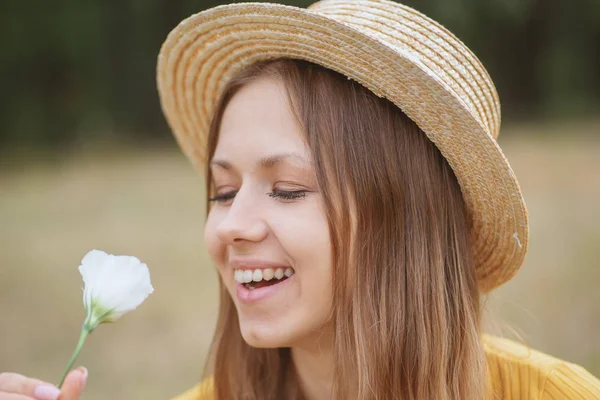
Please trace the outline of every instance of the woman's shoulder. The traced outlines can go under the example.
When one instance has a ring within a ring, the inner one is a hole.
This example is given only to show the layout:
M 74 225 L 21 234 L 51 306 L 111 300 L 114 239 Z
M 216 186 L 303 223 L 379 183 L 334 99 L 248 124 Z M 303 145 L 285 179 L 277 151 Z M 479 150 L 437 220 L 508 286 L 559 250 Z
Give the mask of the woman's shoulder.
M 595 377 L 584 368 L 576 364 L 565 361 L 531 348 L 523 344 L 505 338 L 484 334 L 481 339 L 486 353 L 489 367 L 489 372 L 494 394 L 500 399 L 563 400 L 600 400 L 600 380 Z
M 203 380 L 198 384 L 185 392 L 171 399 L 172 400 L 213 400 L 214 395 L 213 382 L 212 377 L 208 377 Z

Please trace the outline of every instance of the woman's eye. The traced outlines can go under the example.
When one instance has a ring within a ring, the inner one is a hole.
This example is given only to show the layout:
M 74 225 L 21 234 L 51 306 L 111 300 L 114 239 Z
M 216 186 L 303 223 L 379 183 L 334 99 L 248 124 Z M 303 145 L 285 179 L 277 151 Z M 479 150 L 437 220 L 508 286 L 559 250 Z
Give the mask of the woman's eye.
M 286 191 L 280 190 L 274 190 L 266 195 L 270 196 L 270 197 L 282 200 L 293 200 L 305 197 L 308 192 L 307 190 Z M 225 193 L 217 195 L 208 199 L 209 202 L 213 202 L 224 203 L 234 198 L 237 192 L 235 191 Z
M 308 191 L 307 190 L 285 191 L 279 190 L 275 190 L 272 192 L 267 194 L 271 197 L 280 199 L 285 200 L 292 200 L 301 198 L 305 197 Z
M 220 202 L 225 202 L 234 198 L 236 193 L 235 191 L 225 193 L 217 195 L 208 199 L 209 202 L 217 202 L 222 203 Z

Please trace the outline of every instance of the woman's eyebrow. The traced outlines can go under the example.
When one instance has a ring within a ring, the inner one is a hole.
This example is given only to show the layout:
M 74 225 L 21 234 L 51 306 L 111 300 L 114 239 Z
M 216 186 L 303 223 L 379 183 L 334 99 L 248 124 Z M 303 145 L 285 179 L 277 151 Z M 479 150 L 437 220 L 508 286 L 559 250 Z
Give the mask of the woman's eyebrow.
M 268 169 L 273 167 L 284 160 L 293 160 L 293 162 L 298 163 L 305 164 L 302 166 L 308 167 L 312 166 L 312 162 L 307 159 L 299 153 L 289 152 L 287 153 L 282 153 L 265 156 L 260 158 L 257 163 L 260 167 Z M 229 170 L 233 169 L 233 165 L 229 161 L 222 159 L 214 159 L 210 161 L 210 166 L 219 166 L 224 169 Z
M 299 153 L 290 152 L 288 153 L 281 153 L 263 157 L 258 161 L 258 165 L 264 168 L 270 168 L 274 166 L 284 160 L 292 160 L 292 163 L 300 163 L 305 165 L 303 166 L 311 166 L 312 164 L 311 162 Z

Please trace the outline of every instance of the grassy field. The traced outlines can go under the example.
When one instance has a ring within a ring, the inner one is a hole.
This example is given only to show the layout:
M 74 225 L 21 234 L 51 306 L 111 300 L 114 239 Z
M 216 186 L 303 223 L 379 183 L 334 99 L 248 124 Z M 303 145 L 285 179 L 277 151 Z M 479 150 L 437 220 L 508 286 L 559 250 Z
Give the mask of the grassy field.
M 113 150 L 97 149 L 50 162 L 16 157 L 3 160 L 0 172 L 0 371 L 15 371 L 56 383 L 75 345 L 84 316 L 81 298 L 81 279 L 77 269 L 82 256 L 93 247 L 113 253 L 136 255 L 150 266 L 155 291 L 141 307 L 115 324 L 100 326 L 89 338 L 77 362 L 89 368 L 90 376 L 84 399 L 165 399 L 188 388 L 198 380 L 215 321 L 217 303 L 216 276 L 202 243 L 203 211 L 203 183 L 177 149 Z M 523 268 L 516 278 L 487 297 L 487 327 L 509 335 L 512 327 L 533 347 L 584 366 L 600 377 L 600 207 L 600 123 L 586 125 L 522 126 L 505 129 L 500 141 L 518 176 L 529 208 L 531 228 L 530 250 Z

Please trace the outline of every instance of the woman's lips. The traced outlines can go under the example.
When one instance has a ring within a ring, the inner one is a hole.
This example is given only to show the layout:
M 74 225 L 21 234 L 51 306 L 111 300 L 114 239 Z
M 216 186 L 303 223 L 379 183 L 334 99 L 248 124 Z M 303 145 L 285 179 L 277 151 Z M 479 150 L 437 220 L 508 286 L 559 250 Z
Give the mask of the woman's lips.
M 295 278 L 295 273 L 294 275 L 275 284 L 258 288 L 250 289 L 245 286 L 247 284 L 236 282 L 236 294 L 239 301 L 243 303 L 250 304 L 257 302 L 261 300 L 265 300 L 276 295 L 279 291 L 283 290 L 293 282 Z

